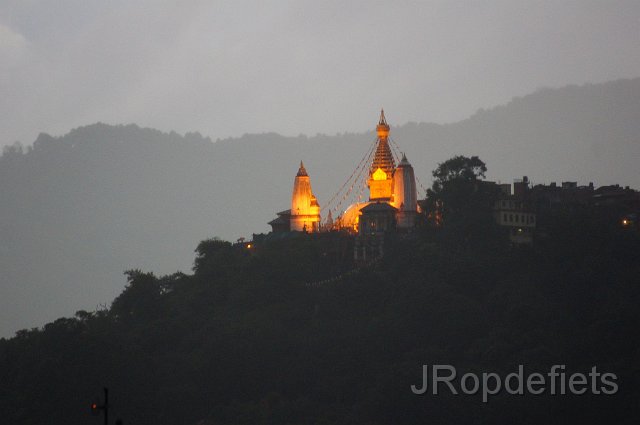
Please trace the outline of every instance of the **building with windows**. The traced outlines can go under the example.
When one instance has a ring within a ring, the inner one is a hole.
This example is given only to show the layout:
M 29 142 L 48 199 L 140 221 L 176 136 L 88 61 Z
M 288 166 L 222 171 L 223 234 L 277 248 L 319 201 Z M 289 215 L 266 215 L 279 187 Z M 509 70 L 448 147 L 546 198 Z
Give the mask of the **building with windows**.
M 508 231 L 510 241 L 514 244 L 532 244 L 534 233 L 536 226 L 536 214 L 528 208 L 524 200 L 520 199 L 513 194 L 508 197 L 503 197 L 496 201 L 494 208 L 494 215 L 496 222 L 499 226 L 505 227 Z

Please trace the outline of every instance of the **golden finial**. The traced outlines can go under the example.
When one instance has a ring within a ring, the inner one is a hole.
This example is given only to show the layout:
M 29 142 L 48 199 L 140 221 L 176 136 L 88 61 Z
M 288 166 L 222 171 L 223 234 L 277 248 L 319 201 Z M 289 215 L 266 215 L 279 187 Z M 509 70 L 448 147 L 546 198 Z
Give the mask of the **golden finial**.
M 381 109 L 380 119 L 376 129 L 377 133 L 379 139 L 387 139 L 388 135 L 390 131 L 390 126 L 387 124 L 386 119 L 384 113 L 384 109 Z
M 381 111 L 379 123 L 379 125 L 387 125 L 386 119 L 384 114 L 384 110 L 382 107 Z
M 298 171 L 297 176 L 306 176 L 308 175 L 305 168 L 302 159 L 300 162 L 300 166 Z

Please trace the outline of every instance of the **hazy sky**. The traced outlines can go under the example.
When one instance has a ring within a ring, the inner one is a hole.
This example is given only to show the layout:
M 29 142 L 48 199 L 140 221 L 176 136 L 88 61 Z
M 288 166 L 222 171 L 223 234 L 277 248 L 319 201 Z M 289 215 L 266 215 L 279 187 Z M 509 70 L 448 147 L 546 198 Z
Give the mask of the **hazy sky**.
M 59 136 L 72 128 L 100 121 L 114 124 L 131 122 L 168 131 L 198 131 L 215 139 L 271 130 L 287 135 L 369 130 L 383 105 L 392 124 L 414 121 L 452 122 L 467 117 L 481 107 L 490 107 L 545 86 L 553 87 L 640 76 L 640 1 L 493 1 L 477 2 L 427 1 L 423 2 L 373 1 L 178 1 L 0 0 L 0 145 L 20 141 L 29 145 L 41 130 Z

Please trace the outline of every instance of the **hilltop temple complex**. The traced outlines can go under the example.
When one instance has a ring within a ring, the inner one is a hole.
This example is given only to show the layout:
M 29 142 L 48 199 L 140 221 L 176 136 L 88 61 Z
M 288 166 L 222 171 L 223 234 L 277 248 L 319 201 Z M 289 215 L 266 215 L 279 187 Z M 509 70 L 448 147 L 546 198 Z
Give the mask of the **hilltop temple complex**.
M 389 136 L 390 128 L 382 111 L 376 128 L 377 136 L 362 160 L 340 190 L 321 207 L 312 190 L 309 176 L 302 161 L 294 180 L 290 209 L 277 213 L 278 217 L 270 222 L 273 234 L 283 234 L 295 232 L 309 233 L 338 231 L 354 235 L 354 259 L 362 262 L 383 257 L 386 242 L 391 235 L 408 233 L 418 225 L 421 218 L 432 221 L 437 227 L 443 224 L 437 208 L 427 217 L 423 214 L 417 196 L 414 169 Z M 561 187 L 553 183 L 547 185 L 531 185 L 526 176 L 512 184 L 504 184 L 484 180 L 476 182 L 476 188 L 483 187 L 485 192 L 493 194 L 494 200 L 492 211 L 493 218 L 512 246 L 533 244 L 535 238 L 546 238 L 553 230 L 550 218 L 562 212 L 587 210 L 605 220 L 616 220 L 623 229 L 635 232 L 640 231 L 640 191 L 617 185 L 597 188 L 591 183 L 587 186 L 578 186 L 576 182 L 562 182 Z
M 377 138 L 360 172 L 363 178 L 356 177 L 350 187 L 366 184 L 369 192 L 369 200 L 364 202 L 354 202 L 341 212 L 336 206 L 333 211 L 330 204 L 321 208 L 312 190 L 310 179 L 302 161 L 294 180 L 290 209 L 277 213 L 278 217 L 270 222 L 273 233 L 302 231 L 310 233 L 333 230 L 340 230 L 358 235 L 358 242 L 356 246 L 356 257 L 366 255 L 369 245 L 382 250 L 381 239 L 385 233 L 393 231 L 408 231 L 416 226 L 419 211 L 414 170 L 404 154 L 397 164 L 391 147 L 389 135 L 390 129 L 382 110 L 376 130 Z M 327 213 L 323 222 L 321 215 L 323 209 Z

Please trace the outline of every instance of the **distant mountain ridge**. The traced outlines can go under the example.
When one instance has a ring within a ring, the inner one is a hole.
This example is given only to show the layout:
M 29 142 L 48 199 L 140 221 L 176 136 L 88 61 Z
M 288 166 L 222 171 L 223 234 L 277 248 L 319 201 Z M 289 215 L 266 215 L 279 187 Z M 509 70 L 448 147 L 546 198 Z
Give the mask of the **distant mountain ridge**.
M 299 161 L 303 159 L 321 207 L 349 176 L 373 139 L 376 117 L 372 117 L 371 133 L 286 137 L 273 133 L 213 141 L 196 133 L 181 135 L 127 125 L 112 126 L 100 123 L 78 128 L 58 138 L 43 133 L 25 153 L 7 149 L 0 162 L 0 336 L 9 336 L 16 330 L 111 301 L 124 285 L 122 270 L 135 267 L 163 273 L 190 269 L 196 242 L 215 235 L 229 240 L 268 230 L 267 222 L 288 206 L 292 183 Z M 407 154 L 423 187 L 431 185 L 430 173 L 438 164 L 456 154 L 477 155 L 487 163 L 489 179 L 507 182 L 527 174 L 533 182 L 567 181 L 592 182 L 597 186 L 616 183 L 640 188 L 637 160 L 640 156 L 640 79 L 552 89 L 544 89 L 489 110 L 481 110 L 466 120 L 451 124 L 411 123 L 393 126 L 403 119 L 386 110 L 392 128 L 391 136 Z

